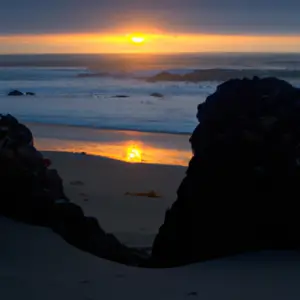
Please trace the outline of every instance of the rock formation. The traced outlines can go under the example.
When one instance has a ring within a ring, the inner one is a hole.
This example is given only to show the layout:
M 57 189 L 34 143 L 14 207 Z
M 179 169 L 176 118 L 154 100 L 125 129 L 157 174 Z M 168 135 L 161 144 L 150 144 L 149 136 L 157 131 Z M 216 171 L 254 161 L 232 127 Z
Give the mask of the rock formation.
M 215 93 L 209 96 L 203 104 L 199 105 L 197 117 L 200 122 L 190 138 L 192 149 L 194 154 L 189 164 L 186 175 L 177 192 L 177 200 L 166 213 L 164 223 L 160 228 L 153 245 L 151 266 L 168 267 L 226 256 L 244 252 L 266 249 L 300 249 L 300 221 L 298 212 L 300 172 L 300 89 L 295 88 L 287 82 L 273 78 L 255 79 L 231 80 L 219 85 Z
M 31 132 L 25 125 L 21 124 L 12 116 L 7 115 L 5 116 L 0 116 L 0 168 L 1 166 L 0 179 L 1 194 L 0 203 L 0 214 L 21 221 L 36 225 L 49 227 L 61 236 L 68 242 L 78 248 L 91 253 L 99 257 L 130 265 L 139 265 L 144 258 L 143 254 L 136 250 L 128 248 L 120 243 L 113 235 L 105 233 L 99 225 L 96 219 L 84 216 L 82 209 L 78 206 L 70 202 L 64 193 L 63 184 L 62 180 L 56 170 L 48 168 L 49 164 L 40 152 L 35 149 Z
M 22 96 L 25 94 L 17 90 L 14 90 L 10 92 L 9 91 L 8 96 Z
M 164 71 L 157 74 L 153 76 L 147 78 L 143 78 L 150 82 L 158 82 L 162 81 L 177 82 L 192 82 L 194 83 L 208 81 L 215 81 L 217 82 L 229 80 L 232 78 L 237 78 L 241 79 L 245 77 L 252 77 L 259 73 L 263 77 L 270 77 L 268 76 L 291 78 L 298 78 L 300 74 L 299 70 L 262 70 L 244 69 L 240 70 L 234 69 L 200 69 L 194 70 L 184 74 L 177 74 L 169 72 Z
M 6 95 L 11 96 L 35 96 L 36 94 L 32 92 L 28 92 L 24 93 L 18 90 L 14 90 L 10 92 Z
M 49 168 L 50 163 L 35 149 L 32 135 L 29 129 L 11 116 L 0 116 L 0 181 L 1 187 L 0 214 L 22 221 L 51 228 L 71 244 L 96 256 L 129 265 L 149 267 L 171 267 L 240 253 L 265 249 L 300 249 L 300 223 L 298 210 L 300 173 L 300 89 L 295 88 L 285 81 L 274 78 L 254 79 L 233 79 L 219 85 L 215 93 L 209 96 L 206 101 L 198 106 L 197 118 L 199 122 L 190 139 L 193 155 L 184 178 L 177 192 L 177 199 L 168 211 L 153 244 L 151 259 L 137 250 L 124 246 L 112 235 L 106 233 L 94 218 L 86 217 L 80 207 L 70 202 L 64 193 L 62 180 L 56 171 Z
M 156 93 L 152 93 L 150 96 L 158 98 L 162 98 L 165 96 L 163 94 L 155 92 Z
M 131 96 L 125 95 L 116 95 L 111 98 L 128 98 Z

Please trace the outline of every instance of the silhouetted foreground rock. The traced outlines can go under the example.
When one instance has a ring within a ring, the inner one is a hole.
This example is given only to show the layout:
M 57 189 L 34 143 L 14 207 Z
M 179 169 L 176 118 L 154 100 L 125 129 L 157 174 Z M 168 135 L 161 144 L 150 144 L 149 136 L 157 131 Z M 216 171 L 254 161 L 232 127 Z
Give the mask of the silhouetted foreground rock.
M 145 258 L 141 252 L 128 248 L 121 244 L 113 235 L 105 233 L 99 225 L 96 219 L 84 216 L 82 209 L 78 206 L 70 202 L 64 193 L 62 180 L 56 170 L 48 169 L 46 161 L 40 152 L 35 149 L 31 132 L 27 127 L 21 124 L 13 117 L 9 115 L 0 117 L 0 185 L 1 189 L 0 206 L 0 214 L 25 222 L 36 225 L 45 226 L 51 228 L 68 242 L 76 247 L 100 257 L 125 264 L 132 265 L 138 265 Z
M 190 140 L 194 155 L 189 164 L 186 175 L 177 192 L 178 196 L 176 201 L 166 213 L 165 220 L 153 244 L 152 257 L 152 265 L 168 267 L 250 251 L 265 249 L 300 249 L 300 222 L 298 206 L 300 197 L 299 187 L 300 181 L 300 89 L 294 88 L 287 82 L 273 78 L 260 79 L 256 77 L 252 80 L 230 80 L 220 85 L 215 93 L 208 97 L 205 103 L 199 105 L 197 116 L 200 122 Z

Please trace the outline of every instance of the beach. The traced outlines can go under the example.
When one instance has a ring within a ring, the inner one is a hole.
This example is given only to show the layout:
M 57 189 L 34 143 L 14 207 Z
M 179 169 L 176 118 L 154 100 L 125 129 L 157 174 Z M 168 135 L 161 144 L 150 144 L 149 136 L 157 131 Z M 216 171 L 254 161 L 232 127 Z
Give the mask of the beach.
M 146 247 L 150 247 L 157 232 L 159 227 L 162 223 L 166 209 L 171 206 L 176 199 L 176 190 L 184 176 L 185 168 L 178 166 L 156 165 L 151 164 L 129 163 L 124 162 L 101 157 L 59 152 L 44 152 L 45 157 L 50 158 L 53 163 L 53 167 L 57 169 L 64 182 L 65 191 L 70 200 L 82 207 L 86 215 L 96 217 L 105 231 L 115 234 L 120 241 L 129 246 Z M 126 195 L 126 193 L 146 193 L 154 190 L 160 198 L 151 198 L 143 196 L 138 196 Z
M 65 194 L 70 201 L 80 206 L 86 216 L 95 217 L 104 231 L 113 234 L 126 246 L 139 248 L 150 252 L 153 241 L 164 220 L 166 211 L 176 200 L 178 188 L 183 179 L 192 154 L 189 138 L 198 123 L 196 116 L 198 104 L 203 102 L 208 95 L 214 92 L 219 82 L 215 80 L 196 84 L 185 82 L 151 82 L 136 80 L 135 71 L 156 73 L 163 70 L 183 74 L 195 67 L 200 68 L 233 70 L 251 67 L 260 71 L 287 68 L 287 73 L 292 72 L 291 68 L 300 61 L 298 57 L 286 61 L 284 57 L 269 56 L 276 61 L 268 64 L 269 57 L 254 56 L 249 61 L 233 55 L 231 60 L 225 55 L 217 64 L 212 57 L 212 64 L 201 56 L 187 56 L 189 64 L 177 65 L 175 57 L 168 63 L 154 61 L 148 69 L 132 70 L 132 74 L 115 78 L 119 63 L 109 65 L 110 76 L 99 77 L 94 76 L 101 68 L 101 62 L 94 70 L 85 65 L 52 65 L 51 60 L 58 57 L 41 57 L 42 63 L 29 67 L 18 62 L 3 68 L 0 80 L 0 93 L 2 113 L 10 113 L 32 130 L 35 145 L 51 163 L 50 168 L 57 169 L 63 181 Z M 163 300 L 173 299 L 230 300 L 259 300 L 300 299 L 299 283 L 300 267 L 299 253 L 294 251 L 266 251 L 228 257 L 174 268 L 148 269 L 123 265 L 103 259 L 74 247 L 51 229 L 25 224 L 0 216 L 0 298 L 6 300 L 24 299 L 35 300 L 57 299 L 88 300 L 100 299 Z M 8 97 L 8 93 L 14 89 L 20 89 L 23 93 L 34 92 L 35 96 Z M 299 77 L 290 79 L 299 86 Z M 80 77 L 81 72 L 88 73 L 88 77 Z M 152 93 L 159 93 L 163 97 L 153 97 Z M 214 207 L 211 212 L 214 218 Z
M 235 299 L 252 300 L 300 299 L 298 280 L 300 273 L 300 264 L 298 252 L 265 252 L 243 255 L 171 269 L 145 269 L 127 266 L 107 261 L 77 249 L 69 244 L 50 229 L 27 225 L 0 216 L 0 244 L 0 285 L 1 299 L 9 300 L 22 299 L 35 300 L 45 299 L 70 300 L 119 299 L 145 300 L 186 299 L 219 300 Z M 63 178 L 66 194 L 72 201 L 82 207 L 86 215 L 95 216 L 105 230 L 114 234 L 126 245 L 149 248 L 156 233 L 163 220 L 165 211 L 176 198 L 176 190 L 184 175 L 185 167 L 147 164 L 133 164 L 101 157 L 59 152 L 44 152 L 45 157 L 49 157 Z M 153 189 L 161 198 L 126 196 L 126 192 L 146 192 Z
M 128 162 L 145 163 L 170 165 L 187 166 L 192 154 L 189 142 L 190 134 L 174 134 L 119 130 L 105 130 L 94 128 L 49 124 L 26 123 L 32 132 L 35 140 L 35 144 L 38 149 L 42 151 L 54 151 L 78 153 L 85 153 L 91 155 L 100 156 Z
M 284 299 L 295 300 L 300 298 L 300 290 L 298 286 L 298 279 L 300 275 L 300 263 L 298 253 L 280 251 L 255 253 L 200 263 L 178 268 L 152 270 L 126 266 L 104 260 L 73 247 L 50 229 L 28 225 L 0 217 L 0 244 L 0 283 L 1 299 L 10 300 L 21 299 L 72 299 L 76 300 L 109 299 L 130 299 L 134 300 L 195 299 L 211 300 L 218 299 L 256 299 L 269 300 Z M 96 217 L 103 229 L 114 234 L 126 245 L 149 248 L 164 217 L 165 210 L 176 200 L 176 190 L 185 173 L 186 167 L 122 162 L 102 157 L 63 152 L 44 152 L 45 157 L 52 159 L 53 167 L 57 168 L 64 181 L 65 191 L 70 200 L 82 207 L 86 215 Z M 154 190 L 160 198 L 124 195 L 128 193 L 141 193 Z
M 176 191 L 185 174 L 187 164 L 192 154 L 189 148 L 188 135 L 155 133 L 147 133 L 132 131 L 103 130 L 80 127 L 29 123 L 27 125 L 33 133 L 36 147 L 43 152 L 44 156 L 50 159 L 52 163 L 51 168 L 57 169 L 64 182 L 65 192 L 72 202 L 82 207 L 86 215 L 96 217 L 101 225 L 107 232 L 112 233 L 125 245 L 147 248 L 151 246 L 159 227 L 163 222 L 166 209 L 176 200 Z M 146 194 L 150 192 L 155 192 L 158 198 L 150 198 L 146 196 L 135 196 L 131 194 Z

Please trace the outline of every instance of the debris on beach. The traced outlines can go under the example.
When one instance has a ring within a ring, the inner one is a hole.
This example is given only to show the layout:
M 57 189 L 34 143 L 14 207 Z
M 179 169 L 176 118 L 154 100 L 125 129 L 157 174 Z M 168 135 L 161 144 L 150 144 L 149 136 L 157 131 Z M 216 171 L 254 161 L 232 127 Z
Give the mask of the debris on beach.
M 157 198 L 161 198 L 161 196 L 156 193 L 156 192 L 152 190 L 153 191 L 145 192 L 139 192 L 135 193 L 131 192 L 127 192 L 126 191 L 125 196 L 133 196 L 140 197 Z

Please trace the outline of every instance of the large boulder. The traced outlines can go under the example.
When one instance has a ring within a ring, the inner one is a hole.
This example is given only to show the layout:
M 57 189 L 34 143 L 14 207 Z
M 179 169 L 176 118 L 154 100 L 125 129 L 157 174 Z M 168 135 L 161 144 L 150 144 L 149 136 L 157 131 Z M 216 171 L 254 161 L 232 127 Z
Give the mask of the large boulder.
M 91 253 L 99 257 L 104 258 L 121 263 L 131 265 L 139 265 L 145 258 L 136 251 L 123 245 L 112 235 L 107 233 L 101 228 L 96 219 L 85 216 L 81 208 L 71 202 L 64 193 L 63 182 L 57 171 L 53 169 L 49 169 L 42 154 L 34 147 L 31 131 L 24 125 L 20 123 L 12 115 L 0 116 L 0 188 L 1 193 L 0 202 L 0 214 L 24 222 L 36 225 L 49 227 L 63 238 L 69 243 L 80 249 Z
M 177 192 L 177 200 L 167 212 L 163 224 L 160 228 L 153 245 L 152 254 L 152 265 L 167 267 L 185 264 L 250 251 L 266 249 L 300 249 L 300 221 L 298 207 L 300 196 L 299 192 L 300 172 L 300 89 L 295 88 L 287 82 L 273 78 L 255 79 L 231 80 L 220 85 L 215 92 L 199 107 L 197 116 L 200 122 L 189 140 L 194 154 L 189 164 L 186 174 Z

